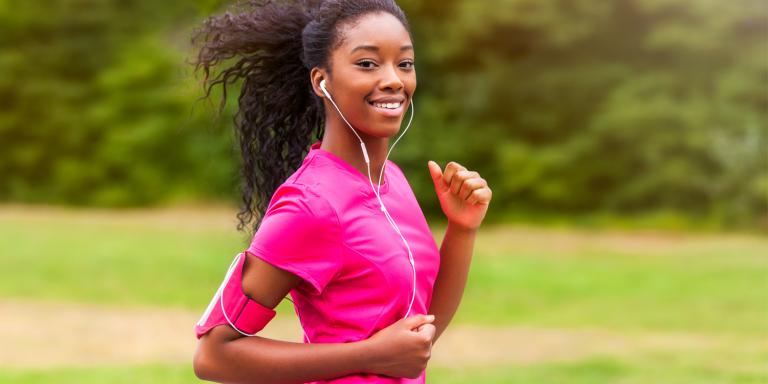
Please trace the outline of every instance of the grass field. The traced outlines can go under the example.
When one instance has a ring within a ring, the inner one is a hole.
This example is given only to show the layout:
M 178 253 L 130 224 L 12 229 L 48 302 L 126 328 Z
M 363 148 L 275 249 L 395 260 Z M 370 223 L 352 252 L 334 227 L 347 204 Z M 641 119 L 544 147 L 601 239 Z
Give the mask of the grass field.
M 689 383 L 693 384 L 740 383 L 760 384 L 765 383 L 765 375 L 760 373 L 736 372 L 726 372 L 716 369 L 705 370 L 680 364 L 671 364 L 659 362 L 632 362 L 620 361 L 604 358 L 595 358 L 574 363 L 542 364 L 522 366 L 477 368 L 467 369 L 450 369 L 443 367 L 429 367 L 427 379 L 427 383 L 464 384 L 474 383 L 491 384 L 522 383 L 570 383 L 574 384 L 605 383 L 639 384 L 652 383 Z M 10 371 L 0 372 L 0 382 L 15 383 L 35 383 L 86 384 L 109 383 L 120 384 L 139 383 L 178 384 L 199 382 L 187 365 L 151 365 L 127 367 L 70 368 L 64 369 L 28 371 Z
M 584 331 L 617 337 L 623 344 L 591 353 L 582 353 L 566 361 L 543 356 L 513 364 L 429 366 L 428 383 L 768 383 L 768 238 L 752 235 L 603 232 L 512 226 L 481 229 L 464 300 L 453 324 L 512 330 L 532 328 L 572 336 Z M 0 297 L 202 311 L 234 255 L 246 246 L 246 238 L 234 231 L 233 213 L 222 209 L 155 211 L 73 211 L 48 208 L 5 207 L 0 210 Z M 150 365 L 21 368 L 0 364 L 0 382 L 37 383 L 88 383 L 105 382 L 180 383 L 197 382 L 188 364 L 160 362 Z M 524 353 L 535 348 L 541 341 L 537 333 L 515 345 L 488 345 L 498 353 Z M 574 337 L 573 350 L 590 351 L 590 344 L 599 344 L 602 337 Z M 290 306 L 280 304 L 278 316 L 294 316 Z M 433 229 L 439 244 L 443 228 Z

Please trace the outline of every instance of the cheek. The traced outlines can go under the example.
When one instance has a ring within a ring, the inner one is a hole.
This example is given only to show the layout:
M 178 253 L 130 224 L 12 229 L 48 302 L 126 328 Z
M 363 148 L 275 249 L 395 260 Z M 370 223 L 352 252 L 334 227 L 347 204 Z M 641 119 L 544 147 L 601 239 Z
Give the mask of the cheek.
M 413 95 L 417 87 L 417 82 L 415 74 L 403 80 L 405 88 L 408 94 Z
M 349 114 L 348 118 L 360 113 L 365 105 L 366 101 L 365 102 L 366 93 L 361 93 L 359 89 L 349 87 L 338 92 L 338 96 L 334 97 L 338 105 L 345 114 Z
M 349 90 L 345 98 L 345 102 L 350 114 L 350 119 L 368 118 L 368 114 L 371 112 L 370 107 L 365 98 L 369 96 L 368 87 L 356 87 Z
M 369 95 L 371 87 L 370 84 L 364 81 L 355 81 L 349 83 L 345 89 L 345 93 L 344 97 L 350 104 L 348 105 L 353 106 L 364 105 L 367 96 Z

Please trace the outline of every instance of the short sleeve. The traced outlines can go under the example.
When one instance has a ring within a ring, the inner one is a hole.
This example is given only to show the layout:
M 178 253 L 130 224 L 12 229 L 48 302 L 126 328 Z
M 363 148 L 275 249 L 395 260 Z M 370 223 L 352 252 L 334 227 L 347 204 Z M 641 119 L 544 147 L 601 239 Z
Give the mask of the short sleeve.
M 335 211 L 324 197 L 318 195 L 307 186 L 300 184 L 282 184 L 275 192 L 259 227 L 254 235 L 247 252 L 274 266 L 297 275 L 309 284 L 311 294 L 318 295 L 322 293 L 326 286 L 335 276 L 340 269 L 342 264 L 340 248 L 341 242 L 339 221 Z

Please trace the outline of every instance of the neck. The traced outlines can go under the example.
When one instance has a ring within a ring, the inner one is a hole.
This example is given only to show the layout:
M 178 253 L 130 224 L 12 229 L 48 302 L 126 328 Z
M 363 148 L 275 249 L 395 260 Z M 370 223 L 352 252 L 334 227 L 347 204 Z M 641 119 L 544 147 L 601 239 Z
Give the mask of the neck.
M 368 176 L 368 170 L 359 140 L 346 123 L 338 119 L 327 119 L 324 134 L 320 148 L 332 153 L 342 159 L 360 172 L 367 178 Z M 388 151 L 388 147 L 389 137 L 382 138 L 369 135 L 359 130 L 355 130 L 365 144 L 370 162 L 370 177 L 374 185 L 379 184 L 379 176 L 384 165 L 384 161 Z M 380 182 L 384 183 L 384 179 Z

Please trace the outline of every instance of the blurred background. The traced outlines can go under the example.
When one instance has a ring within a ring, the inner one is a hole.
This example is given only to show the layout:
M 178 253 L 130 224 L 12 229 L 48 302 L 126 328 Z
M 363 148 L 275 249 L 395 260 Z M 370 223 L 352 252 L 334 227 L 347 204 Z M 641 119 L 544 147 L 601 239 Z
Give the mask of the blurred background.
M 482 174 L 494 191 L 493 202 L 478 236 L 465 297 L 451 327 L 435 345 L 427 379 L 436 383 L 751 383 L 768 381 L 768 5 L 763 0 L 614 0 L 511 0 L 455 1 L 413 0 L 398 2 L 410 20 L 416 51 L 419 107 L 411 128 L 390 156 L 405 172 L 440 245 L 445 226 L 426 163 L 455 161 Z M 231 129 L 237 91 L 232 92 L 221 116 L 216 114 L 220 93 L 202 101 L 201 75 L 192 73 L 192 31 L 209 15 L 221 13 L 231 1 L 73 0 L 23 1 L 0 0 L 0 340 L 0 382 L 37 383 L 196 383 L 190 363 L 195 344 L 192 327 L 212 296 L 233 256 L 247 246 L 249 235 L 235 230 L 238 199 L 238 154 Z M 265 335 L 300 342 L 301 335 L 291 303 L 284 300 Z

